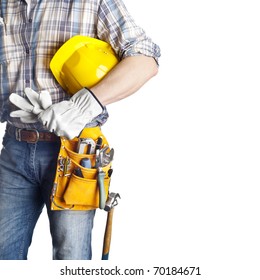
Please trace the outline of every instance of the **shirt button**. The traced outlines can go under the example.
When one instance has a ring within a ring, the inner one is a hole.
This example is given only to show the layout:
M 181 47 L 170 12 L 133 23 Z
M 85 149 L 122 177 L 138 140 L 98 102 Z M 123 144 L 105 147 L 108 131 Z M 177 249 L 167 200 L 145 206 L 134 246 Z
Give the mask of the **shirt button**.
M 26 49 L 26 54 L 29 54 L 30 53 L 29 49 Z
M 30 23 L 32 23 L 32 19 L 30 17 L 29 22 Z

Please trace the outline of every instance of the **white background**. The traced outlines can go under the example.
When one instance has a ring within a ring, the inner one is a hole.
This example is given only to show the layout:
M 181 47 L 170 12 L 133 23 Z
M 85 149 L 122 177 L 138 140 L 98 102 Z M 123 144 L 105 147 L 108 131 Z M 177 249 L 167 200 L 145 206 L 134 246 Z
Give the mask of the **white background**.
M 160 73 L 134 95 L 124 100 L 109 106 L 110 118 L 103 130 L 111 145 L 115 149 L 114 170 L 111 183 L 111 191 L 120 193 L 122 198 L 115 210 L 112 241 L 109 261 L 101 264 L 108 267 L 114 265 L 129 267 L 178 266 L 200 266 L 202 275 L 193 278 L 210 280 L 221 279 L 259 279 L 259 199 L 260 141 L 259 124 L 260 116 L 259 103 L 260 51 L 259 28 L 260 24 L 258 1 L 190 1 L 135 1 L 125 0 L 126 5 L 137 23 L 142 26 L 153 40 L 161 46 Z M 29 255 L 30 262 L 15 264 L 17 269 L 28 275 L 46 275 L 59 278 L 59 269 L 66 265 L 78 267 L 78 262 L 51 262 L 51 243 L 45 210 L 37 225 Z M 80 266 L 90 267 L 100 263 L 103 237 L 106 216 L 105 212 L 97 211 L 93 236 L 93 262 L 79 262 Z M 170 276 L 157 276 L 156 279 L 174 279 Z M 183 276 L 175 279 L 194 279 L 191 277 Z M 14 269 L 14 262 L 6 262 L 10 267 Z M 33 274 L 33 266 L 39 270 Z M 4 128 L 2 123 L 1 132 L 2 137 Z M 7 270 L 9 276 L 14 270 Z

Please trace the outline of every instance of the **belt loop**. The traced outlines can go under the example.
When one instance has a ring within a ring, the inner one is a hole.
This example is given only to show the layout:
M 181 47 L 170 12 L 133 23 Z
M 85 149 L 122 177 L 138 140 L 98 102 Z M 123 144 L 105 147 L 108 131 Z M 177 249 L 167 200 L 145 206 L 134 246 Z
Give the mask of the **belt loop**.
M 23 129 L 20 128 L 16 128 L 15 130 L 15 134 L 16 140 L 20 141 L 21 143 L 21 130 Z

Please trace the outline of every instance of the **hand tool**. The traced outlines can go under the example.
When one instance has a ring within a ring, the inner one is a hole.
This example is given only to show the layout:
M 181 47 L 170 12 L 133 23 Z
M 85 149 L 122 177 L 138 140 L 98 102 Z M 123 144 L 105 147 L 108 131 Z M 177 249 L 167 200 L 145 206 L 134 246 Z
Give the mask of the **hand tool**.
M 100 209 L 104 209 L 105 207 L 106 197 L 104 183 L 105 173 L 102 168 L 103 167 L 98 167 L 98 176 L 97 174 L 98 178 L 97 178 L 99 189 L 99 207 Z
M 118 203 L 117 198 L 121 198 L 119 194 L 120 193 L 116 193 L 110 192 L 112 193 L 109 193 L 105 206 L 104 210 L 108 212 L 113 208 L 118 205 Z
M 99 152 L 99 159 L 97 159 L 101 162 L 99 163 L 101 167 L 103 167 L 107 165 L 113 160 L 114 154 L 114 150 L 113 148 L 109 151 L 108 152 L 109 148 L 108 146 L 104 146 Z
M 98 137 L 96 144 L 96 146 L 95 151 L 100 150 L 102 146 L 103 139 L 100 135 L 100 137 Z
M 105 173 L 102 168 L 103 167 L 110 163 L 111 160 L 113 159 L 114 151 L 112 148 L 108 154 L 107 153 L 107 152 L 109 148 L 107 145 L 100 150 L 97 149 L 96 152 L 96 166 L 95 166 L 97 169 L 97 179 L 99 190 L 99 208 L 104 210 L 106 199 L 104 184 Z M 111 151 L 111 155 L 110 153 Z
M 110 248 L 112 233 L 112 221 L 113 219 L 114 207 L 119 204 L 118 203 L 117 198 L 120 198 L 120 195 L 117 193 L 109 193 L 109 194 L 108 198 L 106 202 L 105 209 L 108 213 L 107 215 L 107 219 L 105 232 L 103 244 L 102 259 L 103 260 L 108 260 Z
M 114 155 L 114 149 L 112 148 L 108 153 L 104 152 L 106 153 L 103 153 L 102 158 L 102 165 L 103 167 L 106 166 L 111 162 L 112 162 Z
M 80 161 L 80 165 L 85 168 L 91 168 L 91 163 L 90 159 L 86 158 L 84 158 Z M 78 177 L 82 177 L 82 178 L 84 177 L 82 172 L 80 168 L 81 167 L 77 167 L 74 172 Z
M 84 167 L 85 168 L 91 168 L 91 160 L 88 158 L 84 158 L 80 161 L 80 165 Z
M 93 154 L 95 152 L 95 148 L 96 144 L 94 140 L 91 138 L 79 138 L 77 149 L 77 152 L 80 154 L 85 154 L 85 153 L 89 154 Z M 87 146 L 87 150 L 86 148 Z
M 87 144 L 87 147 L 86 154 L 91 154 L 91 144 Z
M 109 147 L 108 146 L 104 146 L 101 150 L 97 150 L 96 153 L 98 153 L 98 158 L 99 156 L 98 161 L 99 166 L 103 166 L 102 165 L 104 154 L 108 151 Z
M 102 168 L 102 152 L 101 152 L 104 148 L 100 150 L 96 150 L 96 160 L 95 167 L 97 170 L 97 181 L 99 189 L 99 207 L 100 209 L 104 209 L 106 201 L 104 183 L 105 173 Z
M 59 171 L 62 171 L 63 173 L 64 169 L 65 158 L 61 156 L 59 156 L 58 161 Z
M 64 176 L 70 176 L 71 172 L 70 171 L 71 165 L 71 161 L 69 157 L 67 157 L 65 158 L 64 167 Z
M 83 175 L 81 170 L 80 167 L 78 167 L 74 169 L 74 174 L 79 177 L 82 177 L 83 179 Z
M 108 171 L 108 177 L 110 178 L 112 176 L 113 170 L 111 167 Z

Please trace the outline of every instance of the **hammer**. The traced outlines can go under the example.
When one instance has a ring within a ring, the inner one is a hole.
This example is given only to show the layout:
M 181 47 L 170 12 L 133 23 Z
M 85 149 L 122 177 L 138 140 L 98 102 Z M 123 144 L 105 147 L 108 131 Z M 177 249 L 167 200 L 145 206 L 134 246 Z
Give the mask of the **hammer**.
M 118 203 L 117 198 L 120 198 L 120 195 L 117 193 L 109 193 L 104 210 L 108 212 L 107 217 L 105 232 L 104 236 L 103 245 L 102 260 L 108 260 L 110 248 L 112 232 L 112 222 L 113 218 L 114 208 Z

